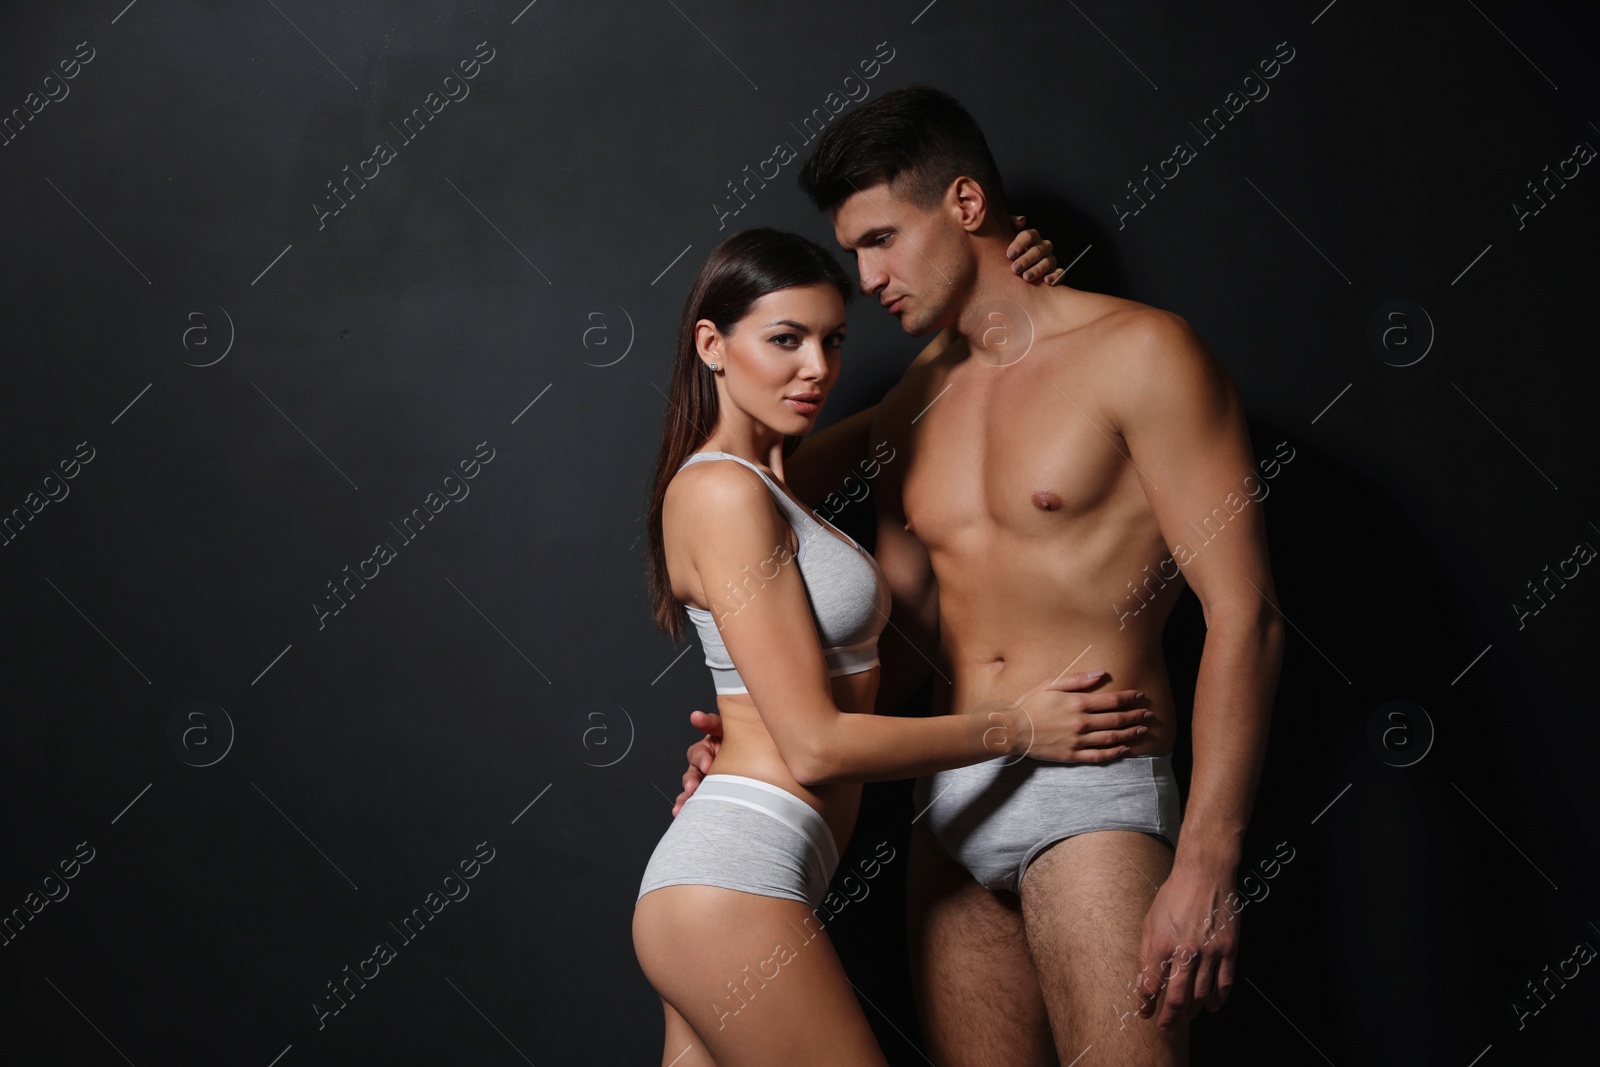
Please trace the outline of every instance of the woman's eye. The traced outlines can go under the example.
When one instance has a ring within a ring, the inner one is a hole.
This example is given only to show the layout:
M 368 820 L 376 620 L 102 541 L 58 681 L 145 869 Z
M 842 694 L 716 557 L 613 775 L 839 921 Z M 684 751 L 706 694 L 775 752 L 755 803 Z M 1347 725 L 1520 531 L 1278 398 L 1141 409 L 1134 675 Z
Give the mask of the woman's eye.
M 845 339 L 844 335 L 840 334 L 834 334 L 827 339 L 828 346 L 836 348 L 841 347 Z
M 784 333 L 771 337 L 771 341 L 786 347 L 798 341 L 797 335 L 790 333 Z

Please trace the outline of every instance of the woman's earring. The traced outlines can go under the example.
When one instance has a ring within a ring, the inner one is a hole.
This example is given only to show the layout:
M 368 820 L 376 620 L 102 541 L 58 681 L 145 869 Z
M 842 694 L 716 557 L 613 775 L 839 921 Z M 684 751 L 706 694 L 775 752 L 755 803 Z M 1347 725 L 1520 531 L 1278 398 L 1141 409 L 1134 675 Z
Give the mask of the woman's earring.
M 710 369 L 714 374 L 717 369 L 717 364 L 714 362 L 710 364 Z

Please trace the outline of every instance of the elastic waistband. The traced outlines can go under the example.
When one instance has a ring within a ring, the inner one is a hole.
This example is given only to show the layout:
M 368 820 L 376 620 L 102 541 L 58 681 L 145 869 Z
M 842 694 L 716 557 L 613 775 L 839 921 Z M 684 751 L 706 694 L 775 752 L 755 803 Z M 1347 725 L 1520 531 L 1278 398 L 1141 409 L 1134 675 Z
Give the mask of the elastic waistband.
M 1109 768 L 1119 764 L 1140 761 L 1150 761 L 1158 763 L 1170 763 L 1173 755 L 1172 750 L 1164 753 L 1150 754 L 1126 755 L 1102 762 L 1090 762 L 1066 764 L 1055 761 L 1037 759 L 1025 756 L 1019 760 L 1017 757 L 997 757 L 992 763 L 1029 763 L 1049 767 L 1062 767 Z
M 824 866 L 824 883 L 831 879 L 839 864 L 839 854 L 831 832 L 820 814 L 808 803 L 786 790 L 770 783 L 746 776 L 719 773 L 706 776 L 685 804 L 701 800 L 735 803 L 761 811 L 790 827 L 811 842 Z
M 1130 774 L 1165 776 L 1173 773 L 1171 767 L 1173 751 L 1156 754 L 1128 755 L 1104 762 L 1086 763 L 1064 763 L 1027 757 L 1003 756 L 986 761 L 938 771 L 919 776 L 918 782 L 969 778 L 1009 772 L 1013 774 L 1070 774 L 1100 778 L 1106 781 Z

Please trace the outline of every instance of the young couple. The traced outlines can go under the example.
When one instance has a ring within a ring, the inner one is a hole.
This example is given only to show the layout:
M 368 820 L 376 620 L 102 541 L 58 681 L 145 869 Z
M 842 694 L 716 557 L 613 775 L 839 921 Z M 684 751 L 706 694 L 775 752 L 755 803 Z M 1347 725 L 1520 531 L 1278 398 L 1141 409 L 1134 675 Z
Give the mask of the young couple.
M 709 736 L 691 748 L 684 797 L 645 870 L 632 925 L 637 956 L 666 1011 L 663 1065 L 885 1064 L 847 976 L 814 914 L 849 839 L 864 781 L 917 777 L 907 918 L 926 1055 L 948 1065 L 1069 1063 L 1093 1046 L 1096 1064 L 1186 1064 L 1188 1020 L 1229 996 L 1238 944 L 1234 876 L 1262 762 L 1283 640 L 1259 509 L 1231 509 L 1255 472 L 1243 411 L 1231 381 L 1181 317 L 1146 305 L 1054 284 L 1047 244 L 1013 233 L 1000 175 L 973 118 L 945 93 L 914 85 L 865 104 L 822 135 L 799 180 L 857 262 L 860 284 L 915 336 L 940 331 L 880 403 L 804 440 L 838 374 L 850 283 L 831 254 L 803 238 L 766 229 L 732 235 L 710 254 L 685 302 L 650 510 L 649 586 L 657 625 L 677 641 L 693 623 L 715 683 L 719 715 L 691 717 Z M 1162 628 L 1183 586 L 1196 590 L 1208 624 L 1193 708 L 1193 774 L 1185 816 L 1170 763 L 1179 725 L 1161 646 Z M 875 457 L 876 558 L 811 510 L 870 449 Z M 1228 529 L 1167 579 L 1151 570 L 1217 509 Z M 932 671 L 935 714 L 922 719 L 872 713 L 896 708 Z

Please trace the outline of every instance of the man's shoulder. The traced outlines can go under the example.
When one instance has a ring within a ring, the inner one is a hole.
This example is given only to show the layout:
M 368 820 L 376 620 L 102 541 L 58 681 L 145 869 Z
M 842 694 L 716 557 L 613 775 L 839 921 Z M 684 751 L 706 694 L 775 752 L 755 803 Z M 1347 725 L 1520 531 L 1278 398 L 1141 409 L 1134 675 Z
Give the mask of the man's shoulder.
M 1179 411 L 1199 408 L 1216 409 L 1236 400 L 1234 386 L 1226 370 L 1184 317 L 1171 311 L 1129 301 L 1128 306 L 1109 313 L 1099 327 L 1104 332 L 1091 347 L 1106 414 L 1120 427 L 1142 414 L 1147 423 L 1153 418 L 1157 423 Z
M 1080 318 L 1052 336 L 1043 338 L 1038 346 L 1045 354 L 1056 354 L 1098 377 L 1101 372 L 1125 383 L 1132 379 L 1157 380 L 1175 375 L 1181 377 L 1205 371 L 1212 358 L 1187 320 L 1178 313 L 1128 299 L 1097 294 L 1098 300 L 1083 309 Z
M 1089 350 L 1115 356 L 1133 355 L 1188 347 L 1196 338 L 1187 321 L 1177 313 L 1134 300 L 1102 294 L 1094 294 L 1095 300 L 1083 308 L 1077 321 L 1070 323 L 1060 337 L 1087 340 Z

